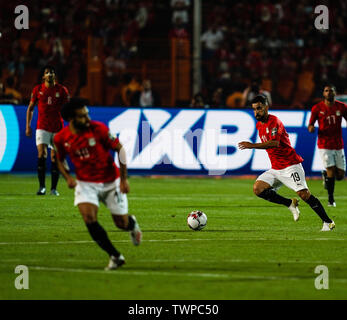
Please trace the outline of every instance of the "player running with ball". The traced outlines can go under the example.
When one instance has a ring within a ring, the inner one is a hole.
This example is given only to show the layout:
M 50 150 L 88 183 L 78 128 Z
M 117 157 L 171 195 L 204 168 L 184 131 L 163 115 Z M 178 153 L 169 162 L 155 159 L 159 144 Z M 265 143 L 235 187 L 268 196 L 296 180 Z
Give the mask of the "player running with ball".
M 254 193 L 259 197 L 274 203 L 281 204 L 289 208 L 293 215 L 295 222 L 299 219 L 300 212 L 298 208 L 298 200 L 286 198 L 278 194 L 275 190 L 282 184 L 295 191 L 299 196 L 303 200 L 310 206 L 323 221 L 322 231 L 330 231 L 335 227 L 335 223 L 328 216 L 320 201 L 310 193 L 305 178 L 305 173 L 301 163 L 303 160 L 291 146 L 288 134 L 285 129 L 282 122 L 275 116 L 268 113 L 269 105 L 266 97 L 262 95 L 258 95 L 253 99 L 252 104 L 255 117 L 258 121 L 256 126 L 262 143 L 254 143 L 243 141 L 238 144 L 239 149 L 266 149 L 271 162 L 272 168 L 259 176 L 255 182 L 253 188 Z
M 97 220 L 97 214 L 100 201 L 104 203 L 110 211 L 115 224 L 118 228 L 129 231 L 134 245 L 139 245 L 143 236 L 135 217 L 128 214 L 128 203 L 126 193 L 130 192 L 127 177 L 127 169 L 125 159 L 125 151 L 118 139 L 111 135 L 107 126 L 102 123 L 90 119 L 87 108 L 82 100 L 74 98 L 64 106 L 61 112 L 62 116 L 70 124 L 55 135 L 54 139 L 57 155 L 57 164 L 60 171 L 66 180 L 69 188 L 75 188 L 75 199 L 74 203 L 78 208 L 93 240 L 105 251 L 109 254 L 110 260 L 106 270 L 116 269 L 125 263 L 124 257 L 113 245 L 109 239 L 106 232 Z M 63 162 L 67 154 L 75 166 L 76 180 L 66 171 Z M 119 157 L 120 169 L 115 165 L 110 149 L 116 151 Z

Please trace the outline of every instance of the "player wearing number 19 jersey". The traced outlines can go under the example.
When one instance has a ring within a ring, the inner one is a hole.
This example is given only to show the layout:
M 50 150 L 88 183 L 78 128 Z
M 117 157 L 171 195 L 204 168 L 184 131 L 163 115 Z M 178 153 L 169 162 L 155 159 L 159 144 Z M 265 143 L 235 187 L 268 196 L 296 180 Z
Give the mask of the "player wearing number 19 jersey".
M 289 137 L 282 123 L 276 116 L 268 114 L 268 120 L 264 123 L 260 121 L 257 122 L 256 127 L 259 133 L 259 136 L 262 142 L 265 142 L 270 140 L 274 140 L 279 142 L 279 147 L 266 149 L 270 159 L 272 169 L 279 170 L 284 169 L 290 166 L 299 164 L 303 161 L 302 157 L 297 154 L 295 150 L 291 146 Z
M 275 116 L 268 114 L 269 105 L 266 97 L 262 95 L 258 95 L 253 99 L 252 104 L 255 117 L 258 121 L 256 126 L 262 143 L 254 143 L 243 141 L 239 143 L 240 150 L 247 149 L 265 149 L 268 153 L 271 162 L 272 168 L 259 176 L 255 182 L 253 188 L 254 193 L 259 197 L 271 202 L 284 205 L 292 212 L 295 221 L 299 220 L 300 212 L 298 208 L 298 199 L 289 199 L 281 196 L 276 191 L 282 184 L 295 191 L 299 196 L 303 200 L 310 205 L 310 206 L 323 221 L 323 226 L 322 231 L 330 231 L 335 227 L 335 223 L 328 217 L 325 210 L 318 199 L 311 194 L 308 188 L 305 177 L 305 173 L 301 163 L 303 160 L 292 147 L 290 143 L 288 134 L 285 129 L 282 122 Z
M 336 91 L 335 87 L 331 85 L 324 86 L 323 94 L 324 100 L 313 106 L 309 123 L 308 130 L 312 133 L 315 131 L 314 126 L 316 121 L 318 121 L 318 139 L 317 143 L 320 154 L 325 170 L 322 172 L 324 185 L 328 192 L 329 199 L 328 202 L 328 206 L 336 207 L 334 196 L 335 180 L 341 180 L 344 178 L 346 169 L 346 162 L 345 157 L 341 123 L 343 118 L 347 121 L 347 105 L 335 99 Z

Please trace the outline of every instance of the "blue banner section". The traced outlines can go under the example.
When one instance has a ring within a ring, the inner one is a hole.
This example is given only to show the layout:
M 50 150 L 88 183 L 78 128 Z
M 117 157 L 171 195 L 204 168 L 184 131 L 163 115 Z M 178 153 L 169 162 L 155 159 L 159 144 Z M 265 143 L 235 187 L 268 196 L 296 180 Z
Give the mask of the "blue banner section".
M 270 163 L 265 150 L 239 150 L 237 146 L 238 142 L 243 141 L 259 142 L 256 127 L 256 121 L 251 110 L 227 110 L 183 109 L 98 107 L 89 107 L 90 115 L 93 120 L 101 121 L 107 124 L 113 134 L 118 136 L 126 151 L 129 174 L 152 175 L 241 175 L 258 174 L 270 168 Z M 25 136 L 26 106 L 0 105 L 0 172 L 35 172 L 37 164 L 37 152 L 35 142 L 35 127 L 37 119 L 37 108 L 35 108 L 34 117 L 32 122 L 33 132 L 33 137 L 29 138 Z M 310 115 L 310 111 L 271 110 L 270 113 L 279 117 L 288 131 L 292 145 L 304 159 L 303 165 L 307 176 L 318 175 L 323 167 L 316 144 L 317 140 L 317 129 L 315 134 L 308 133 L 307 127 Z M 347 136 L 346 123 L 343 119 L 343 137 L 346 142 Z

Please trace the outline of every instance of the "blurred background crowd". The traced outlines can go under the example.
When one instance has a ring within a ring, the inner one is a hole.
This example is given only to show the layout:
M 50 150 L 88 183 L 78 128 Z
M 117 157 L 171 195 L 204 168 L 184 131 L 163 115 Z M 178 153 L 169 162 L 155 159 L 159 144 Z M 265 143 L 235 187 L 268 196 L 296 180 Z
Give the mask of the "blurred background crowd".
M 240 108 L 249 107 L 249 101 L 259 92 L 265 94 L 274 108 L 292 108 L 309 109 L 321 96 L 323 83 L 330 82 L 336 85 L 338 93 L 347 95 L 347 4 L 346 0 L 323 1 L 297 0 L 271 0 L 232 2 L 226 0 L 202 1 L 201 60 L 201 90 L 184 99 L 167 99 L 172 92 L 171 71 L 172 39 L 189 41 L 192 50 L 194 21 L 193 10 L 194 0 L 58 0 L 44 1 L 10 1 L 3 3 L 0 13 L 0 93 L 1 101 L 22 104 L 28 103 L 32 89 L 38 81 L 39 71 L 46 64 L 54 65 L 57 70 L 59 82 L 67 86 L 72 96 L 84 96 L 88 75 L 88 56 L 87 47 L 88 37 L 101 39 L 102 83 L 105 99 L 99 103 L 104 105 L 133 106 L 171 106 L 217 108 Z M 17 30 L 12 26 L 16 16 L 13 12 L 17 4 L 27 4 L 30 14 L 30 26 L 28 30 Z M 315 16 L 314 7 L 324 3 L 329 9 L 329 30 L 317 30 L 314 26 Z

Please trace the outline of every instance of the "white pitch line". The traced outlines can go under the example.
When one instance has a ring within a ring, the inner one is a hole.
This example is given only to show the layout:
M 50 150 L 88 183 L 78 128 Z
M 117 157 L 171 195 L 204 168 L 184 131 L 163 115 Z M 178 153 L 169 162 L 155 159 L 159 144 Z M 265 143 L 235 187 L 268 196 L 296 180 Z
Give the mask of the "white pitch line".
M 241 239 L 231 238 L 216 239 L 216 238 L 211 239 L 205 238 L 196 238 L 188 239 L 156 239 L 142 240 L 142 242 L 174 242 L 197 241 L 317 241 L 325 241 L 329 240 L 336 241 L 346 241 L 346 239 L 332 239 L 328 238 L 300 239 L 277 239 L 255 238 L 245 238 Z M 34 245 L 36 244 L 40 245 L 55 244 L 80 244 L 95 243 L 91 240 L 80 241 L 76 241 L 72 240 L 73 241 L 62 241 L 50 242 L 46 241 L 30 242 L 0 242 L 0 245 L 23 245 L 30 244 Z M 121 243 L 126 243 L 131 241 L 129 240 L 121 240 L 111 239 L 111 241 Z
M 174 275 L 178 276 L 201 277 L 224 278 L 229 278 L 229 276 L 224 274 L 204 273 L 191 273 L 181 272 L 183 273 L 175 272 L 151 271 L 140 271 L 122 270 L 118 270 L 115 272 L 105 271 L 101 270 L 83 269 L 68 268 L 52 267 L 32 266 L 28 266 L 29 270 L 45 271 L 60 272 L 65 272 L 86 273 L 109 274 L 122 276 L 123 275 L 142 275 L 146 276 L 151 275 L 170 276 L 174 276 Z
M 236 238 L 212 239 L 201 238 L 199 239 L 194 238 L 192 239 L 156 239 L 142 240 L 142 242 L 174 242 L 197 241 L 253 241 L 251 240 L 258 241 L 312 241 L 316 240 L 321 241 L 329 240 L 338 241 L 344 241 L 347 239 L 332 239 L 326 238 L 304 239 L 270 239 L 260 238 L 234 239 Z M 80 244 L 95 243 L 91 240 L 79 241 L 62 241 L 50 242 L 46 241 L 30 242 L 0 242 L 0 245 L 33 245 L 38 244 L 36 245 L 61 244 Z M 114 242 L 123 243 L 130 242 L 130 240 L 114 240 L 110 240 Z
M 173 276 L 186 277 L 192 277 L 215 278 L 222 278 L 231 280 L 234 279 L 240 279 L 245 280 L 249 279 L 256 280 L 265 280 L 276 281 L 291 280 L 298 281 L 309 280 L 308 278 L 296 277 L 263 276 L 255 275 L 248 276 L 238 275 L 233 274 L 233 275 L 214 273 L 203 273 L 197 272 L 191 273 L 181 272 L 183 273 L 177 272 L 149 271 L 138 271 L 126 270 L 122 269 L 115 271 L 109 271 L 86 269 L 68 268 L 54 267 L 32 266 L 28 266 L 29 270 L 56 272 L 86 273 L 104 274 L 111 275 L 117 275 L 121 276 L 126 275 L 133 276 L 131 275 L 150 276 L 162 276 L 169 277 Z M 334 282 L 341 282 L 346 283 L 347 279 L 333 279 Z
M 182 239 L 154 239 L 142 240 L 142 242 L 174 242 L 197 241 L 330 241 L 347 241 L 347 239 L 340 239 L 342 238 L 334 239 L 329 238 L 293 239 L 277 239 L 255 238 L 244 238 L 240 239 L 232 238 L 223 238 L 219 239 L 215 238 L 193 238 L 189 239 L 186 238 Z M 48 245 L 53 244 L 51 245 L 58 244 L 81 244 L 94 243 L 94 240 L 77 241 L 71 240 L 73 241 L 59 241 L 51 242 L 47 241 L 17 242 L 0 242 L 0 245 Z M 118 243 L 126 243 L 131 241 L 129 240 L 121 240 L 111 239 L 111 241 Z
M 326 261 L 318 260 L 269 260 L 263 261 L 259 260 L 239 259 L 170 259 L 136 259 L 136 262 L 155 263 L 208 263 L 212 263 L 216 264 L 221 263 L 258 263 L 265 264 L 263 263 L 274 264 L 280 264 L 282 265 L 289 264 L 346 264 L 346 261 L 338 261 L 324 260 Z M 16 262 L 24 264 L 33 263 L 42 261 L 42 259 L 23 259 L 17 258 L 15 259 L 1 259 L 1 262 Z M 79 262 L 83 263 L 88 262 L 97 262 L 101 259 L 73 259 L 59 259 L 59 262 Z

